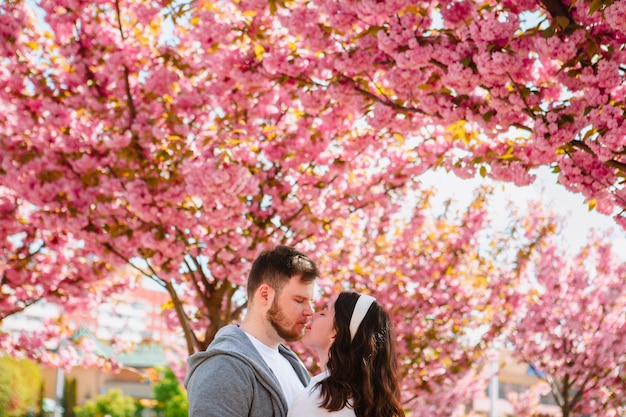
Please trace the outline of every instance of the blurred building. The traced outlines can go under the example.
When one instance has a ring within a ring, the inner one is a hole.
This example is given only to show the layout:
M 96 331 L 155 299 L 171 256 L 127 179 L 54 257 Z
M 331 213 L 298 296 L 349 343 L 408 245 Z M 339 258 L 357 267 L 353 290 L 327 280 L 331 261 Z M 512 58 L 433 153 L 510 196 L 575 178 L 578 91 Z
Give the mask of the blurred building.
M 30 332 L 43 329 L 44 320 L 54 319 L 65 315 L 70 328 L 74 330 L 72 339 L 85 337 L 90 339 L 97 355 L 107 359 L 114 359 L 122 368 L 115 371 L 101 369 L 73 368 L 69 373 L 53 368 L 43 368 L 44 377 L 46 382 L 44 396 L 50 404 L 61 397 L 65 382 L 76 380 L 76 405 L 94 399 L 97 395 L 104 394 L 110 389 L 120 389 L 124 395 L 140 399 L 148 405 L 152 397 L 152 382 L 149 377 L 154 374 L 153 368 L 166 365 L 165 348 L 185 346 L 182 331 L 169 329 L 163 314 L 163 306 L 170 302 L 169 295 L 163 291 L 146 287 L 139 287 L 112 296 L 107 301 L 96 306 L 88 312 L 82 311 L 64 315 L 63 305 L 41 301 L 29 307 L 24 311 L 6 318 L 0 326 L 1 331 L 11 333 Z M 114 353 L 113 342 L 120 343 L 131 348 L 121 353 Z
M 80 323 L 92 331 L 99 340 L 117 340 L 138 343 L 152 342 L 166 344 L 180 344 L 182 337 L 182 332 L 168 329 L 162 314 L 164 304 L 168 303 L 170 299 L 168 294 L 159 290 L 155 290 L 144 287 L 139 287 L 123 293 L 114 295 L 111 300 L 101 304 L 86 317 L 82 316 L 72 316 L 72 322 Z
M 162 313 L 164 304 L 169 303 L 169 295 L 163 291 L 146 287 L 137 287 L 120 294 L 112 295 L 109 300 L 96 306 L 90 312 L 80 311 L 66 314 L 70 327 L 76 329 L 84 327 L 94 334 L 97 339 L 108 341 L 121 341 L 133 343 L 155 342 L 167 345 L 180 344 L 183 339 L 182 331 L 168 329 Z M 63 312 L 63 306 L 41 300 L 24 311 L 6 318 L 0 327 L 2 331 L 10 333 L 27 332 L 44 329 L 42 324 L 44 320 L 58 318 Z
M 74 397 L 77 405 L 93 399 L 97 396 L 105 393 L 112 389 L 118 389 L 126 396 L 133 397 L 149 408 L 152 403 L 153 393 L 152 381 L 155 375 L 154 367 L 167 366 L 163 345 L 153 343 L 144 343 L 138 344 L 130 351 L 116 354 L 109 345 L 99 340 L 85 328 L 81 328 L 73 337 L 85 337 L 91 339 L 95 346 L 97 355 L 109 359 L 113 359 L 122 366 L 114 371 L 105 369 L 74 367 L 68 373 L 56 368 L 42 367 L 45 382 L 44 397 L 52 399 L 61 399 L 64 392 L 68 392 L 65 385 L 74 381 L 75 387 Z
M 473 400 L 472 408 L 477 414 L 493 417 L 503 417 L 516 415 L 512 405 L 509 399 L 509 394 L 520 394 L 528 390 L 540 382 L 541 375 L 538 371 L 528 364 L 519 362 L 512 357 L 512 352 L 504 350 L 498 352 L 494 360 L 497 365 L 497 372 L 494 380 L 497 388 L 497 396 L 491 396 L 489 389 L 481 395 Z M 560 416 L 561 412 L 556 403 L 551 395 L 546 395 L 541 398 L 536 410 L 538 414 L 546 416 Z

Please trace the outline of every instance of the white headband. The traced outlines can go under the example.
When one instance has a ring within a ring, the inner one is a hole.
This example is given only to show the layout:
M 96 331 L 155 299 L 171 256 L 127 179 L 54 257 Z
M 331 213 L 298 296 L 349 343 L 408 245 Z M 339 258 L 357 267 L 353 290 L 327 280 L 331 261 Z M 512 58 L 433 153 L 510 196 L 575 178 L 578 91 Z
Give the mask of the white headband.
M 351 340 L 353 340 L 358 329 L 373 302 L 376 301 L 375 298 L 369 295 L 362 294 L 359 297 L 354 308 L 350 322 L 349 330 L 350 329 Z

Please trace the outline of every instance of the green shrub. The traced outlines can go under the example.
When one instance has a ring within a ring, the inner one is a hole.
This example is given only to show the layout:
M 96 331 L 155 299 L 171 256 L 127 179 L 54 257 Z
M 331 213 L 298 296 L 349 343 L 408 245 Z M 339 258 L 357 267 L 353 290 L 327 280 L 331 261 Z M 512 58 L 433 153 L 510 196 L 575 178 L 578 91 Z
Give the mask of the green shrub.
M 25 359 L 14 359 L 4 355 L 0 357 L 0 417 L 13 417 L 36 416 L 41 414 L 42 396 L 44 381 L 42 372 L 38 364 Z
M 132 397 L 124 396 L 121 390 L 115 389 L 111 389 L 104 395 L 99 395 L 92 401 L 85 402 L 82 406 L 74 407 L 75 417 L 103 417 L 107 416 L 114 417 L 134 417 L 137 409 L 137 405 Z
M 153 390 L 155 400 L 157 401 L 157 406 L 153 407 L 160 417 L 187 417 L 188 413 L 188 406 L 187 397 L 185 392 L 171 369 L 167 368 L 158 369 L 161 379 L 155 383 Z

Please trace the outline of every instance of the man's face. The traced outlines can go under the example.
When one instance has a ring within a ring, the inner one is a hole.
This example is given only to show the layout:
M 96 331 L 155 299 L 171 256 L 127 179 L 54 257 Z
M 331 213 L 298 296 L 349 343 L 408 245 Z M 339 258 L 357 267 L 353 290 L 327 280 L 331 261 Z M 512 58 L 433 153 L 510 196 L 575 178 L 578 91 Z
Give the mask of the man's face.
M 310 318 L 314 314 L 311 305 L 313 300 L 314 286 L 313 282 L 307 284 L 300 281 L 300 275 L 292 276 L 289 281 L 274 298 L 272 305 L 267 312 L 267 319 L 280 337 L 286 341 L 295 341 L 300 339 Z

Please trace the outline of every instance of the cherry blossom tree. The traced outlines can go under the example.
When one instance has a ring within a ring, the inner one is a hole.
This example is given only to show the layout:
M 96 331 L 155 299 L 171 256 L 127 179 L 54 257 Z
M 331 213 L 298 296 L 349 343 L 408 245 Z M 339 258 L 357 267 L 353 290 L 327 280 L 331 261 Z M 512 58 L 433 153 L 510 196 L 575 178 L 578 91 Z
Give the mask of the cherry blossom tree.
M 325 105 L 324 112 L 351 107 L 354 121 L 365 118 L 379 140 L 390 134 L 413 139 L 420 163 L 442 167 L 463 177 L 481 175 L 522 185 L 534 181 L 533 168 L 543 165 L 552 167 L 560 182 L 571 191 L 582 193 L 591 208 L 614 216 L 619 225 L 626 226 L 626 191 L 623 186 L 626 169 L 626 140 L 621 126 L 624 120 L 625 62 L 623 45 L 626 33 L 626 7 L 623 2 L 603 1 L 564 1 L 560 0 L 481 2 L 348 1 L 314 1 L 270 2 L 269 11 L 264 2 L 242 1 L 239 9 L 255 14 L 251 28 L 266 35 L 277 19 L 285 29 L 276 37 L 254 37 L 255 56 L 266 72 L 277 77 L 290 77 Z
M 178 29 L 175 46 L 160 42 L 164 19 L 161 9 L 153 9 L 144 2 L 65 4 L 41 1 L 37 9 L 22 1 L 2 4 L 3 58 L 0 98 L 4 112 L 0 118 L 2 184 L 39 217 L 50 236 L 71 236 L 80 249 L 115 269 L 126 263 L 162 286 L 172 297 L 172 310 L 185 335 L 190 353 L 205 348 L 219 328 L 237 318 L 246 305 L 235 298 L 251 262 L 262 247 L 284 242 L 314 251 L 317 239 L 332 239 L 331 221 L 352 212 L 389 207 L 395 190 L 417 186 L 413 178 L 425 169 L 410 163 L 415 154 L 400 146 L 384 148 L 367 133 L 353 132 L 351 123 L 313 122 L 289 91 L 246 69 L 248 57 L 240 48 L 236 30 L 225 34 L 223 25 L 209 20 L 217 16 L 201 8 L 193 11 L 187 25 Z M 206 17 L 207 28 L 221 35 L 224 49 L 213 52 L 203 49 L 209 34 L 193 23 Z M 206 70 L 206 57 L 216 58 L 215 65 L 236 73 L 219 75 Z M 251 17 L 233 12 L 234 25 L 247 25 Z
M 613 216 L 624 226 L 624 134 L 619 129 L 624 116 L 623 2 L 578 2 L 566 7 L 557 1 L 478 4 L 466 1 L 439 3 L 404 1 L 244 1 L 147 2 L 140 0 L 42 0 L 37 3 L 17 0 L 0 4 L 0 178 L 3 206 L 1 231 L 8 268 L 2 271 L 1 302 L 23 307 L 36 298 L 76 291 L 76 297 L 97 297 L 85 289 L 97 281 L 104 288 L 111 284 L 99 272 L 120 270 L 124 264 L 162 286 L 172 298 L 168 318 L 183 329 L 189 353 L 205 348 L 220 327 L 239 318 L 246 304 L 240 292 L 251 262 L 262 248 L 280 243 L 295 245 L 319 260 L 325 271 L 354 271 L 355 287 L 393 285 L 416 292 L 415 304 L 395 314 L 413 320 L 417 306 L 430 312 L 417 329 L 428 334 L 436 323 L 447 340 L 466 337 L 463 329 L 485 319 L 485 341 L 495 336 L 508 319 L 517 299 L 510 289 L 541 240 L 554 231 L 539 216 L 528 216 L 537 229 L 515 226 L 529 234 L 493 240 L 495 247 L 517 247 L 512 261 L 504 251 L 484 256 L 467 242 L 477 242 L 475 224 L 483 225 L 479 208 L 470 208 L 461 226 L 425 222 L 418 209 L 401 227 L 394 224 L 408 196 L 419 194 L 419 174 L 439 166 L 463 177 L 482 175 L 523 185 L 532 182 L 534 167 L 551 165 L 564 185 L 585 195 L 591 208 Z M 418 349 L 424 362 L 407 364 L 414 386 L 434 390 L 457 365 L 460 370 L 478 356 L 483 346 L 432 350 L 401 326 L 405 349 Z M 20 271 L 38 276 L 57 268 L 62 272 L 31 298 L 15 301 Z M 471 314 L 474 296 L 493 306 Z M 130 277 L 124 274 L 111 288 L 119 288 Z M 414 377 L 414 373 L 427 373 L 434 381 Z M 411 263 L 420 276 L 404 269 Z M 348 263 L 343 252 L 354 254 Z
M 416 415 L 457 416 L 478 392 L 484 392 L 488 378 L 488 352 L 516 316 L 515 307 L 520 300 L 517 288 L 527 271 L 534 254 L 555 231 L 557 218 L 539 209 L 522 212 L 512 206 L 508 212 L 510 223 L 499 231 L 491 226 L 492 216 L 488 209 L 491 190 L 480 189 L 469 206 L 460 210 L 453 201 L 438 209 L 431 206 L 431 196 L 426 189 L 412 207 L 416 215 L 408 217 L 397 216 L 390 224 L 381 216 L 366 219 L 340 219 L 334 226 L 340 225 L 344 235 L 351 237 L 342 241 L 339 252 L 330 252 L 322 258 L 322 266 L 331 278 L 322 288 L 324 294 L 333 295 L 345 287 L 374 294 L 392 316 L 403 377 L 404 405 Z
M 66 233 L 53 233 L 47 228 L 43 216 L 33 207 L 29 205 L 11 191 L 0 187 L 0 289 L 0 320 L 19 312 L 41 299 L 45 299 L 63 305 L 68 312 L 85 307 L 90 298 L 88 292 L 99 293 L 105 297 L 110 293 L 126 287 L 127 280 L 115 281 L 116 274 L 111 274 L 110 266 L 94 257 L 92 253 L 85 252 L 71 235 Z M 109 281 L 104 287 L 101 282 L 105 278 Z
M 85 252 L 67 231 L 53 231 L 46 228 L 44 216 L 10 190 L 0 187 L 0 323 L 6 318 L 22 311 L 37 302 L 44 300 L 64 306 L 65 313 L 88 310 L 92 303 L 104 299 L 114 292 L 127 288 L 128 280 L 117 274 L 111 274 L 110 265 L 100 261 L 91 253 Z M 71 342 L 66 344 L 66 351 L 61 355 L 54 352 L 63 339 L 67 340 L 71 335 L 71 329 L 64 324 L 63 317 L 47 319 L 40 331 L 11 335 L 0 331 L 0 350 L 15 356 L 23 355 L 47 364 L 61 364 L 65 366 L 82 362 L 89 349 L 78 342 L 75 347 Z M 96 357 L 86 361 L 98 361 Z
M 623 371 L 626 364 L 626 318 L 624 314 L 626 306 L 626 264 L 617 255 L 608 237 L 592 236 L 588 244 L 574 257 L 569 257 L 553 243 L 544 246 L 536 252 L 534 280 L 525 284 L 527 302 L 521 303 L 517 313 L 519 320 L 515 322 L 510 338 L 516 357 L 532 365 L 544 375 L 563 417 L 581 413 L 602 416 L 619 415 L 625 404 L 626 384 Z

